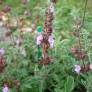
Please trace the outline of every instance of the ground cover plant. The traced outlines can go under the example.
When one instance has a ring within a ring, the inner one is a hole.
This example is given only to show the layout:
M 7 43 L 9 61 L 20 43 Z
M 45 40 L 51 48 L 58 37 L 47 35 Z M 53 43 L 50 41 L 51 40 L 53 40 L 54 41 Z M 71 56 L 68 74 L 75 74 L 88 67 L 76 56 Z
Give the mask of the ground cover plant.
M 0 92 L 92 92 L 92 37 L 92 0 L 0 0 Z

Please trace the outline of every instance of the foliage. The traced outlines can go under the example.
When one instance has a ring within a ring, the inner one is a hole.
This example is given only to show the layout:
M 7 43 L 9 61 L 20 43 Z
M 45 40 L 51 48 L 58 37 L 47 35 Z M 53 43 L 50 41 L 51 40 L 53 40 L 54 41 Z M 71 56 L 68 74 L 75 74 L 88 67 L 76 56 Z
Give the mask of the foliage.
M 16 41 L 21 35 L 21 33 L 19 33 L 18 28 L 14 29 L 14 31 L 10 39 L 7 40 L 0 43 L 0 48 L 4 48 L 6 52 L 4 57 L 6 61 L 7 65 L 3 73 L 0 73 L 0 92 L 1 92 L 3 85 L 3 83 L 8 83 L 10 87 L 10 92 L 61 92 L 92 92 L 92 86 L 91 88 L 92 82 L 92 71 L 89 71 L 85 73 L 76 74 L 74 70 L 74 65 L 80 64 L 81 65 L 83 64 L 83 60 L 77 59 L 74 56 L 71 51 L 71 48 L 77 45 L 77 39 L 75 36 L 71 35 L 74 31 L 75 33 L 74 26 L 74 22 L 76 18 L 76 17 L 80 17 L 82 20 L 84 9 L 84 0 L 58 0 L 58 1 L 55 6 L 55 16 L 54 25 L 55 33 L 54 31 L 55 44 L 55 48 L 48 51 L 51 56 L 53 57 L 54 61 L 50 64 L 46 66 L 39 65 L 39 62 L 37 56 L 37 52 L 36 37 L 35 33 L 25 33 L 22 38 L 23 41 L 21 46 L 18 47 L 14 45 Z M 20 0 L 4 0 L 0 6 L 0 10 L 2 10 L 4 6 L 8 4 L 12 7 L 12 12 L 8 13 L 11 19 L 14 17 L 16 19 L 22 16 L 25 10 L 29 10 L 31 12 L 31 16 L 29 17 L 22 17 L 24 18 L 26 23 L 27 23 L 26 27 L 32 27 L 32 25 L 33 25 L 37 15 L 41 16 L 40 17 L 37 26 L 41 25 L 43 26 L 44 21 L 45 17 L 44 13 L 49 2 L 49 0 L 43 1 L 45 0 L 29 0 L 29 2 L 27 6 L 23 5 Z M 82 37 L 81 35 L 82 48 L 83 50 L 87 51 L 87 56 L 88 56 L 84 63 L 86 64 L 87 62 L 92 63 L 92 52 L 91 54 L 92 48 L 92 35 L 91 37 L 92 29 L 92 5 L 92 0 L 88 0 L 87 10 L 86 15 L 84 27 L 81 30 Z M 17 80 L 21 83 L 18 90 L 15 84 L 15 80 Z M 1 31 L 6 30 L 4 29 L 0 30 L 0 36 L 4 36 L 1 33 Z M 27 55 L 22 54 L 23 50 L 25 50 L 26 54 Z

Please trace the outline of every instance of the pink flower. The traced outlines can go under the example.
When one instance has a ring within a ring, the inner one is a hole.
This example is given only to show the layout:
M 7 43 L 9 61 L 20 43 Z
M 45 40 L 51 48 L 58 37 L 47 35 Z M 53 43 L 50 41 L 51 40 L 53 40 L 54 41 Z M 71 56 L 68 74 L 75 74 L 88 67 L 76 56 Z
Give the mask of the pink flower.
M 42 40 L 43 40 L 43 39 L 42 35 L 38 35 L 40 36 L 37 36 L 37 43 L 36 41 L 37 45 L 40 45 Z
M 53 48 L 54 46 L 54 40 L 53 36 L 49 36 L 48 42 L 50 43 L 50 48 Z
M 9 89 L 7 85 L 4 85 L 4 87 L 2 91 L 3 92 L 9 92 Z
M 0 48 L 0 55 L 4 55 L 5 53 L 5 49 L 4 48 Z
M 89 67 L 92 71 L 92 64 L 90 64 Z
M 75 65 L 75 67 L 74 71 L 79 74 L 81 70 L 81 66 L 79 65 Z
M 15 43 L 17 48 L 19 46 L 22 44 L 22 39 L 20 38 L 18 38 Z
M 54 13 L 55 9 L 54 10 L 54 5 L 52 3 L 49 7 L 49 11 L 52 13 Z
M 75 54 L 76 52 L 77 54 L 78 49 L 76 47 L 72 47 L 74 48 L 71 48 L 71 52 Z
M 18 46 L 20 42 L 19 38 L 17 41 L 16 39 L 16 43 Z

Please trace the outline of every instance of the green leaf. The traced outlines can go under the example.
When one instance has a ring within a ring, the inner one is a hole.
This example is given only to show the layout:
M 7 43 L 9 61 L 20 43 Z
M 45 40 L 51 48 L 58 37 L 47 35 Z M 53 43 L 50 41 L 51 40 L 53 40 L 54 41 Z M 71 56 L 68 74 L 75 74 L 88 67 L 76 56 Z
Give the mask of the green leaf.
M 68 76 L 65 83 L 64 88 L 65 91 L 63 92 L 72 92 L 72 91 L 74 87 L 74 78 L 72 76 Z

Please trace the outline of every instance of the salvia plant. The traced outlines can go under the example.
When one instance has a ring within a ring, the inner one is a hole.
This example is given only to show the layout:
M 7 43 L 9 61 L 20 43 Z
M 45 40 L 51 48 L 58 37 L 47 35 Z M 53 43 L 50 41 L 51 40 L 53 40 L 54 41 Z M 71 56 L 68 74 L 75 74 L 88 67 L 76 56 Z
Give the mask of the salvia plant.
M 37 0 L 0 0 L 0 92 L 92 92 L 92 38 L 91 34 L 92 28 L 92 0 Z

